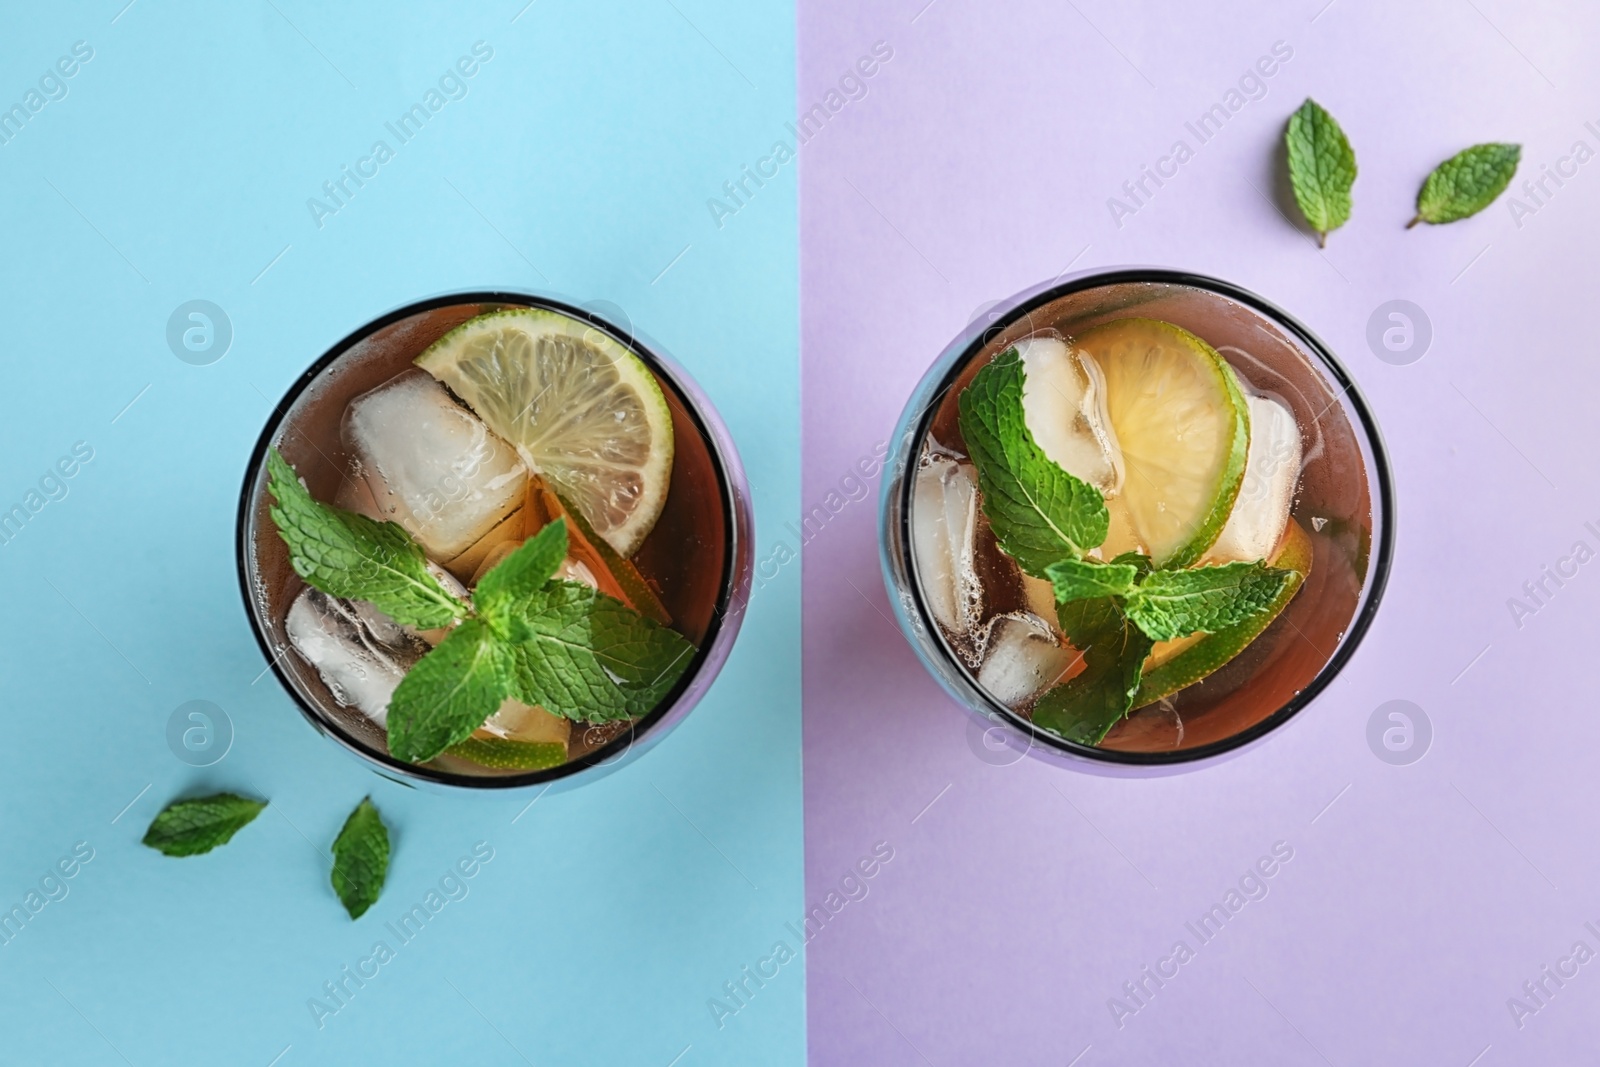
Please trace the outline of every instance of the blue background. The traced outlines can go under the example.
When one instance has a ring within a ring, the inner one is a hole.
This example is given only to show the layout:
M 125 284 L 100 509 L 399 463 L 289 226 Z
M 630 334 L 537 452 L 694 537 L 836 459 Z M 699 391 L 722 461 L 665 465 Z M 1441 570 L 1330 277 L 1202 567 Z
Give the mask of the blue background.
M 389 309 L 442 291 L 505 286 L 618 305 L 698 379 L 730 425 L 755 488 L 759 550 L 797 510 L 799 456 L 794 166 L 719 229 L 705 201 L 778 140 L 793 109 L 793 10 L 787 5 L 690 0 L 380 5 L 258 0 L 238 5 L 114 1 L 11 9 L 0 45 L 0 102 L 15 102 L 78 40 L 95 55 L 0 152 L 8 352 L 0 436 L 0 511 L 19 501 L 56 459 L 86 440 L 95 456 L 0 552 L 6 770 L 0 777 L 0 911 L 18 902 L 58 858 L 86 840 L 96 856 L 0 953 L 0 1030 L 7 1063 L 173 1063 L 799 1063 L 804 1059 L 803 978 L 796 960 L 719 1031 L 705 1001 L 768 951 L 802 910 L 797 566 L 764 583 L 720 683 L 683 726 L 637 763 L 573 792 L 461 798 L 411 791 L 373 775 L 311 730 L 269 673 L 246 624 L 234 574 L 233 520 L 245 460 L 272 406 L 302 369 L 348 332 Z M 495 849 L 462 902 L 450 903 L 319 1031 L 306 1002 L 372 944 L 480 839 Z M 167 859 L 137 843 L 150 819 L 169 799 L 221 787 L 271 799 L 271 807 L 228 846 L 203 858 Z M 370 792 L 390 825 L 395 853 L 383 899 L 354 924 L 331 894 L 325 850 L 353 805 Z M 180 763 L 164 739 L 169 714 L 192 698 L 220 704 L 237 732 L 229 755 L 205 770 Z M 220 362 L 196 367 L 176 359 L 164 339 L 170 313 L 193 298 L 224 307 L 235 337 Z M 404 146 L 384 130 L 481 39 L 494 57 Z M 396 156 L 319 229 L 305 202 L 382 137 Z

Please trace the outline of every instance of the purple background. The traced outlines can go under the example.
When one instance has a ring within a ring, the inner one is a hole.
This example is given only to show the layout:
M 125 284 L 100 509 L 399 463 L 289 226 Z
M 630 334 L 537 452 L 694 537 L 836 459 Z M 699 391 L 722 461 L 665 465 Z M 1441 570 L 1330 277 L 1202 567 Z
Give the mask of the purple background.
M 846 505 L 804 549 L 806 905 L 816 905 L 878 841 L 895 856 L 808 946 L 810 1053 L 817 1064 L 1097 1063 L 1566 1064 L 1599 1049 L 1600 960 L 1589 963 L 1519 1029 L 1506 1001 L 1581 939 L 1600 952 L 1600 878 L 1593 667 L 1600 561 L 1588 564 L 1519 629 L 1506 601 L 1600 523 L 1593 239 L 1600 221 L 1600 162 L 1589 162 L 1518 221 L 1507 198 L 1471 221 L 1404 231 L 1419 183 L 1435 164 L 1470 143 L 1503 139 L 1525 145 L 1514 193 L 1582 141 L 1600 150 L 1596 15 L 1575 5 L 1477 0 L 1390 5 L 1367 0 L 1191 5 L 897 0 L 881 6 L 816 0 L 800 4 L 799 112 L 805 113 L 880 39 L 894 55 L 801 151 L 804 508 L 819 504 L 890 431 L 923 370 L 981 306 L 1066 270 L 1143 263 L 1194 269 L 1247 286 L 1298 315 L 1342 357 L 1371 403 L 1390 447 L 1399 504 L 1395 565 L 1386 600 L 1362 648 L 1330 689 L 1291 724 L 1236 759 L 1167 777 L 1115 779 L 1027 760 L 993 767 L 976 756 L 968 717 L 925 674 L 890 618 L 876 560 L 876 496 Z M 1286 116 L 1310 93 L 1338 117 L 1359 154 L 1354 216 L 1323 252 L 1274 206 L 1278 146 Z M 1365 741 L 1368 716 L 1392 698 L 1416 701 L 1433 722 L 1432 750 L 1410 767 L 1381 763 Z M 1412 366 L 1380 363 L 1365 341 L 1369 315 L 1396 297 L 1418 303 L 1433 322 L 1432 348 Z M 1209 945 L 1186 929 L 1279 840 L 1295 855 Z M 1294 54 L 1207 145 L 1184 129 L 1279 40 Z M 1182 938 L 1196 957 L 1119 1029 L 1106 1002 Z M 1119 228 L 1105 202 L 1182 137 L 1196 155 Z

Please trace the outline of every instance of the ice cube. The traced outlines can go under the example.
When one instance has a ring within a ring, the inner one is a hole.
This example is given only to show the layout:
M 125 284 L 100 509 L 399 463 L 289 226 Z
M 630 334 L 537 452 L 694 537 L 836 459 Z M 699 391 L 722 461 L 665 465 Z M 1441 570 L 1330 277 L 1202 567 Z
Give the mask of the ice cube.
M 431 558 L 449 562 L 489 534 L 522 506 L 528 472 L 513 447 L 491 432 L 477 417 L 455 402 L 432 375 L 413 369 L 354 399 L 346 412 L 343 430 L 345 443 L 367 483 L 379 516 L 398 523 L 416 538 Z
M 930 454 L 918 465 L 912 505 L 912 546 L 923 591 L 935 618 L 952 636 L 970 635 L 981 619 L 982 593 L 974 561 L 977 524 L 977 487 L 974 467 L 944 455 Z
M 1292 412 L 1282 404 L 1268 397 L 1249 396 L 1250 439 L 1243 481 L 1231 513 L 1220 535 L 1203 562 L 1252 561 L 1271 558 L 1287 527 L 1302 464 L 1302 444 L 1299 429 Z
M 390 697 L 409 668 L 428 651 L 428 645 L 367 605 L 368 613 L 358 610 L 354 603 L 331 597 L 309 586 L 296 597 L 287 614 L 286 629 L 292 647 L 316 670 L 340 706 L 352 706 L 380 726 L 385 724 Z
M 998 701 L 1014 709 L 1023 707 L 1044 690 L 1064 680 L 1081 657 L 1074 650 L 1061 644 L 1053 628 L 1037 616 L 1024 611 L 995 617 L 990 621 L 984 659 L 978 674 L 979 684 Z
M 1124 476 L 1122 456 L 1106 407 L 1106 387 L 1103 372 L 1091 354 L 1071 349 L 1062 338 L 1042 334 L 1016 344 L 1025 374 L 1023 405 L 1025 423 L 1042 451 L 1064 470 L 1098 488 L 1104 496 L 1113 497 L 1120 491 Z

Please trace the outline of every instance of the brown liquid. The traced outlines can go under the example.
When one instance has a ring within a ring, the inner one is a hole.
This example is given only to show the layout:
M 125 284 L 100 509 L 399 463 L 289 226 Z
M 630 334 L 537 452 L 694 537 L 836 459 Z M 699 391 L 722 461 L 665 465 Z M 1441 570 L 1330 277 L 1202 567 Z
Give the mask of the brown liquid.
M 670 616 L 672 627 L 700 646 L 717 612 L 728 561 L 728 503 L 713 451 L 672 382 L 655 373 L 672 413 L 675 443 L 670 489 L 662 515 L 631 560 Z M 275 443 L 317 500 L 331 503 L 352 473 L 352 457 L 341 440 L 341 423 L 349 401 L 408 370 L 427 347 L 454 327 L 478 315 L 516 304 L 461 304 L 415 314 L 372 333 L 335 359 L 295 400 L 279 426 Z M 256 474 L 250 561 L 256 596 L 256 610 L 275 650 L 289 648 L 284 626 L 287 610 L 305 585 L 290 565 L 287 551 L 267 510 L 270 504 L 262 472 Z M 355 709 L 340 706 L 313 667 L 289 650 L 277 662 L 329 727 L 379 753 L 388 753 L 384 730 Z M 575 722 L 569 747 L 569 761 L 602 747 L 627 725 L 591 728 Z M 432 764 L 457 774 L 491 777 L 522 773 L 491 770 L 443 755 Z
M 1219 350 L 1249 389 L 1270 394 L 1290 407 L 1300 430 L 1305 457 L 1291 514 L 1311 538 L 1314 554 L 1311 573 L 1288 607 L 1255 641 L 1217 672 L 1157 703 L 1135 711 L 1110 731 L 1100 747 L 1127 752 L 1168 752 L 1220 742 L 1268 718 L 1308 685 L 1332 657 L 1356 613 L 1367 570 L 1373 518 L 1363 442 L 1321 370 L 1295 341 L 1255 310 L 1210 291 L 1163 283 L 1121 283 L 1069 294 L 1035 310 L 994 337 L 959 374 L 935 410 L 924 447 L 967 451 L 959 429 L 957 399 L 983 365 L 1018 341 L 1049 328 L 1071 337 L 1108 321 L 1134 316 L 1163 320 L 1184 327 Z M 1006 585 L 992 596 L 986 587 L 986 611 L 1007 610 L 1019 593 Z M 999 551 L 986 522 L 978 530 L 980 556 Z

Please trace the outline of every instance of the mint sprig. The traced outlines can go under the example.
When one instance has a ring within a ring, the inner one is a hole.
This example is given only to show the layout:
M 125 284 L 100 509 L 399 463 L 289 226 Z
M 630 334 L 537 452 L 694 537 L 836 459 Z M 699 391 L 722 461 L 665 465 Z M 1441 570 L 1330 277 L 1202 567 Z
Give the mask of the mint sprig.
M 1213 633 L 1245 620 L 1273 603 L 1295 572 L 1273 568 L 1259 562 L 1238 562 L 1180 570 L 1153 570 L 1125 599 L 1125 609 L 1130 619 L 1153 641 L 1168 641 L 1200 632 Z
M 1103 597 L 1058 604 L 1057 614 L 1064 633 L 1075 648 L 1082 650 L 1084 671 L 1043 694 L 1033 707 L 1032 722 L 1071 741 L 1094 746 L 1127 714 L 1140 683 L 1144 662 L 1151 650 L 1153 642 L 1128 618 L 1117 598 Z
M 443 642 L 410 669 L 391 695 L 387 720 L 388 743 L 391 752 L 397 759 L 424 763 L 455 743 L 465 740 L 498 709 L 510 690 L 511 646 L 482 621 L 469 618 L 453 629 Z
M 532 612 L 532 599 L 556 573 L 567 554 L 569 541 L 565 519 L 558 519 L 546 526 L 509 555 L 479 581 L 474 592 L 474 604 L 479 614 L 501 639 L 515 641 L 525 640 L 530 634 L 527 618 Z
M 387 829 L 371 799 L 367 796 L 350 814 L 332 846 L 333 864 L 330 878 L 333 888 L 352 920 L 359 918 L 379 899 L 385 882 L 390 858 L 390 843 Z
M 1046 568 L 1046 576 L 1052 583 L 1056 600 L 1060 603 L 1114 596 L 1126 596 L 1137 587 L 1140 570 L 1131 563 L 1106 563 L 1085 559 L 1068 559 L 1056 562 Z
M 1016 348 L 1008 349 L 982 368 L 959 397 L 959 426 L 977 470 L 984 512 L 1002 550 L 1012 557 L 1026 573 L 1043 578 L 1050 564 L 1066 558 L 1076 558 L 1105 541 L 1110 519 L 1102 496 L 1092 485 L 1068 473 L 1044 454 L 1025 424 L 1022 401 L 1025 371 Z
M 1326 235 L 1348 221 L 1351 210 L 1351 189 L 1357 174 L 1355 155 L 1342 129 L 1332 115 L 1313 100 L 1308 98 L 1290 117 L 1285 135 L 1289 172 L 1296 203 L 1319 239 L 1319 246 L 1326 246 Z
M 268 452 L 269 491 L 276 501 L 269 511 L 289 551 L 291 566 L 304 581 L 330 596 L 368 601 L 401 624 L 427 628 L 440 627 L 466 615 L 468 610 L 429 573 L 424 552 L 400 525 L 381 522 L 316 501 L 275 447 Z
M 675 631 L 586 585 L 554 578 L 570 547 L 565 519 L 556 519 L 518 547 L 479 581 L 471 605 L 451 595 L 429 574 L 422 549 L 397 524 L 377 522 L 315 501 L 275 449 L 269 453 L 269 490 L 277 501 L 271 512 L 297 571 L 308 583 L 332 596 L 368 601 L 402 624 L 429 629 L 457 623 L 442 642 L 413 666 L 391 695 L 387 719 L 389 751 L 398 759 L 422 763 L 467 742 L 508 697 L 579 722 L 608 722 L 646 715 L 671 690 L 691 662 L 695 646 Z M 548 765 L 549 752 L 515 754 L 518 766 Z
M 1051 581 L 1057 605 L 1057 621 L 1064 635 L 1082 654 L 1083 670 L 1038 698 L 1031 713 L 1033 723 L 1078 743 L 1096 745 L 1127 714 L 1140 687 L 1144 662 L 1158 641 L 1221 630 L 1268 610 L 1296 573 L 1267 566 L 1263 561 L 1183 568 L 1154 568 L 1149 557 L 1130 551 L 1106 563 L 1086 554 L 1103 543 L 1108 529 L 1108 512 L 1097 488 L 1073 476 L 1043 454 L 1026 426 L 1022 400 L 1026 372 L 1014 347 L 983 366 L 960 398 L 960 428 L 977 470 L 983 509 L 1000 546 L 1024 571 Z
M 1437 166 L 1428 176 L 1418 193 L 1416 215 L 1407 225 L 1408 229 L 1420 223 L 1444 224 L 1472 216 L 1486 208 L 1507 188 L 1515 173 L 1520 159 L 1520 144 L 1487 143 L 1469 147 Z
M 692 657 L 695 647 L 678 633 L 638 614 L 624 604 L 577 582 L 551 582 L 527 599 L 524 618 L 529 636 L 512 647 L 511 695 L 522 702 L 571 719 L 605 722 L 643 715 L 653 708 L 678 680 Z
M 203 854 L 225 844 L 242 828 L 250 823 L 267 805 L 265 801 L 254 800 L 229 793 L 220 793 L 205 797 L 182 799 L 170 804 L 157 815 L 148 828 L 141 843 L 173 858 Z

